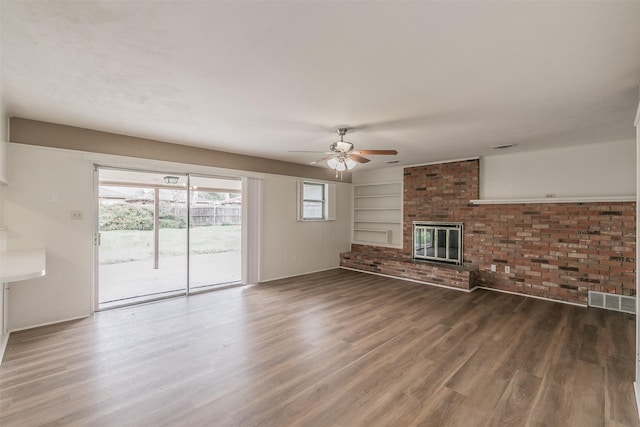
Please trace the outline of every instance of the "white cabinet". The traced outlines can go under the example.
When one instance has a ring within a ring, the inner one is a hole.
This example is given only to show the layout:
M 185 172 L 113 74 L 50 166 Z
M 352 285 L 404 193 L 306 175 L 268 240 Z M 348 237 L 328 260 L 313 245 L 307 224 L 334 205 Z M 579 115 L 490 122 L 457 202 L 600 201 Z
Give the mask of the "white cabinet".
M 398 181 L 393 182 L 371 183 L 354 185 L 353 243 L 393 247 L 402 247 L 402 182 Z

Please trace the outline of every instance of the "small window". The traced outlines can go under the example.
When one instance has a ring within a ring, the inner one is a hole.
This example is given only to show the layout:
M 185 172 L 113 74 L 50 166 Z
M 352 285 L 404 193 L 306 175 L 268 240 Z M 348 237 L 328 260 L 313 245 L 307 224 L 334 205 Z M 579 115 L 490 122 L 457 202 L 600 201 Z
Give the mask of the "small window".
M 303 182 L 302 219 L 305 220 L 321 220 L 326 219 L 326 184 L 307 182 Z

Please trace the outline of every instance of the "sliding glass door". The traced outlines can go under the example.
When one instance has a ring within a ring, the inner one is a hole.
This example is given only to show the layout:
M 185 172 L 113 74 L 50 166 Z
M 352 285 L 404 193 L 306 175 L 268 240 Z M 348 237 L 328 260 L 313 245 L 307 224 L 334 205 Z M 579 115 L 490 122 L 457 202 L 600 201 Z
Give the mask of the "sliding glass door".
M 99 308 L 105 308 L 186 293 L 187 253 L 187 206 L 187 175 L 172 175 L 111 169 L 98 169 L 98 215 L 99 233 L 96 237 L 98 244 L 98 300 Z
M 189 233 L 189 287 L 191 293 L 211 289 L 216 287 L 240 283 L 241 265 L 241 231 L 242 207 L 241 180 L 237 179 L 219 178 L 191 175 L 190 180 L 190 213 L 191 217 Z
M 241 225 L 242 211 L 241 180 L 170 173 L 157 173 L 106 168 L 98 168 L 98 231 L 96 235 L 97 257 L 97 310 L 208 290 L 221 286 L 240 283 L 241 265 Z

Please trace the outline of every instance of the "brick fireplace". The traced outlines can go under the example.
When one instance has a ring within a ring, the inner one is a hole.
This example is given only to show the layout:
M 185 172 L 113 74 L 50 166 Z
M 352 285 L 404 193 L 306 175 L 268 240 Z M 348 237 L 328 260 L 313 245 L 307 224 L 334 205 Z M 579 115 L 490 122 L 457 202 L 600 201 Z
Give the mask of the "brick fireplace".
M 403 217 L 403 248 L 399 249 L 353 244 L 350 253 L 341 254 L 342 266 L 453 287 L 468 289 L 480 286 L 578 303 L 586 304 L 588 291 L 592 290 L 627 295 L 635 295 L 635 235 L 636 231 L 635 202 L 557 203 L 473 205 L 470 200 L 479 199 L 479 160 L 472 160 L 406 168 L 404 172 Z M 416 221 L 464 224 L 464 263 L 459 266 L 427 263 L 413 260 L 413 225 Z M 496 266 L 496 272 L 491 272 L 491 264 Z M 510 273 L 504 272 L 507 265 Z

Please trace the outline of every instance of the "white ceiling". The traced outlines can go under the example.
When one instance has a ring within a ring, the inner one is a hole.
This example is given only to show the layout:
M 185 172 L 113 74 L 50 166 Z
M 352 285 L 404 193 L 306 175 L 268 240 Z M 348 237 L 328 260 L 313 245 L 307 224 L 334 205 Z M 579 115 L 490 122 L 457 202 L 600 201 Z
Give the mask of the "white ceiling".
M 325 150 L 336 139 L 335 128 L 344 125 L 356 128 L 345 137 L 359 149 L 398 149 L 400 164 L 414 164 L 490 154 L 492 145 L 518 144 L 511 150 L 518 151 L 634 138 L 633 121 L 637 105 L 640 67 L 640 2 L 312 2 L 70 1 L 58 2 L 2 0 L 2 97 L 9 115 L 307 164 L 321 155 L 292 153 L 288 150 Z M 384 167 L 390 156 L 374 156 L 366 167 Z

